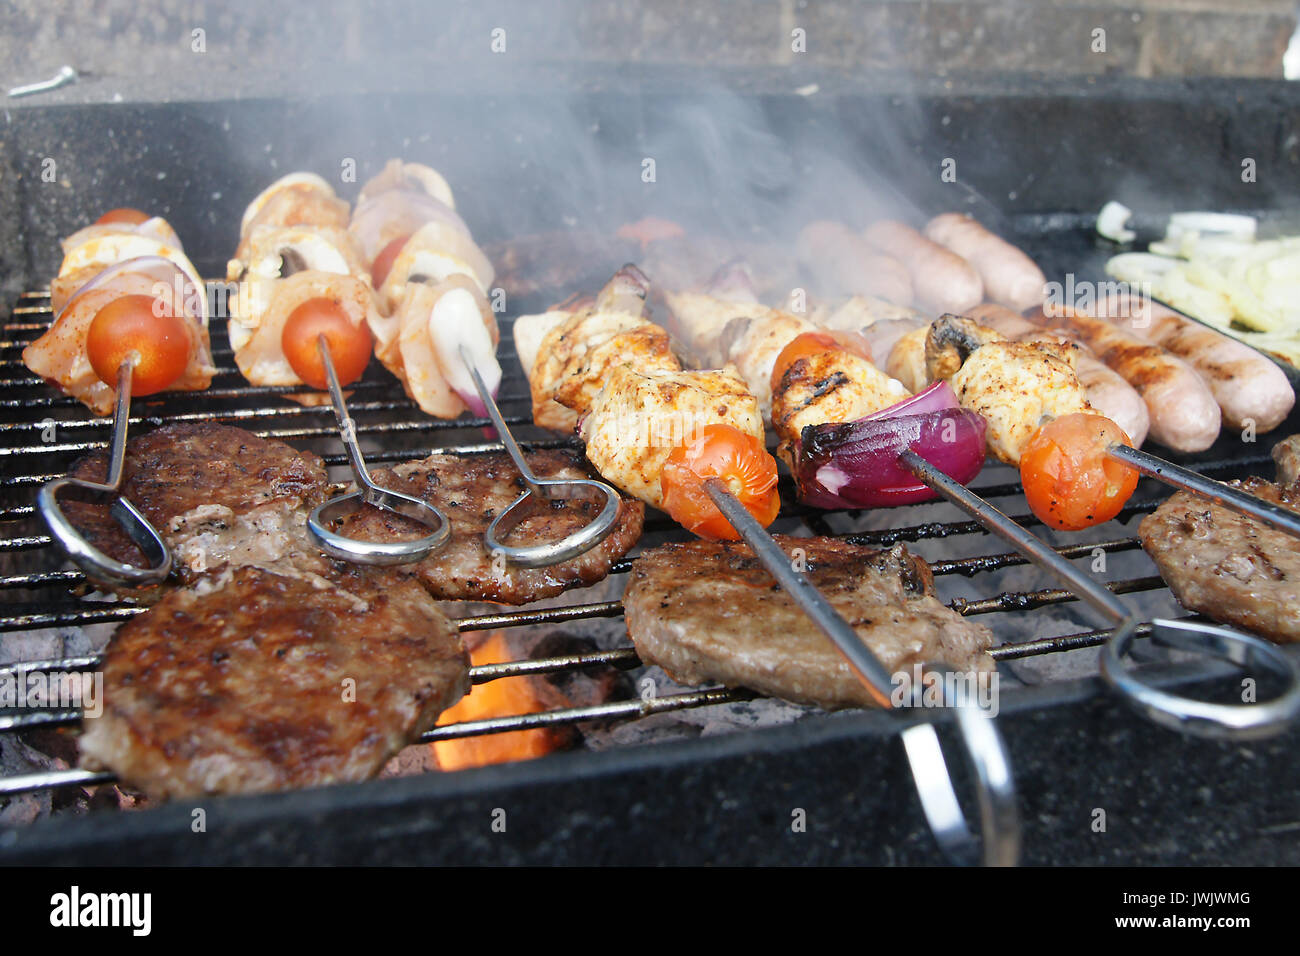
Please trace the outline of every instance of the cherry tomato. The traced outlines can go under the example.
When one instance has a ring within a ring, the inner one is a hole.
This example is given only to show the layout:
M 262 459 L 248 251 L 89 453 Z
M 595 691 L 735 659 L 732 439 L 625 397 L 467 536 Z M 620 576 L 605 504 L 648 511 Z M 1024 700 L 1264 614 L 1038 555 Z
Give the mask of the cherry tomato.
M 96 220 L 96 225 L 109 224 L 120 224 L 138 225 L 148 220 L 151 216 L 143 211 L 129 207 L 120 207 L 108 211 Z
M 704 487 L 704 479 L 719 477 L 748 511 L 765 527 L 776 518 L 780 505 L 777 489 L 777 468 L 775 460 L 757 439 L 730 425 L 716 424 L 704 427 L 692 441 L 674 450 L 664 464 L 660 478 L 664 508 L 672 518 L 697 535 L 716 540 L 735 540 L 740 537 L 713 502 Z
M 95 374 L 106 384 L 116 387 L 118 370 L 122 362 L 131 355 L 135 358 L 131 391 L 134 396 L 150 395 L 165 389 L 184 374 L 191 348 L 190 332 L 183 320 L 175 315 L 162 300 L 146 294 L 132 294 L 115 299 L 100 309 L 89 326 L 86 341 L 87 354 Z
M 1108 457 L 1104 450 L 1113 443 L 1133 444 L 1122 429 L 1109 419 L 1096 414 L 1076 413 L 1053 420 L 1040 428 L 1021 452 L 1020 470 L 1027 501 L 1033 513 L 1051 527 L 1066 530 L 1078 530 L 1107 521 L 1118 513 L 1134 491 L 1139 475 L 1137 471 Z
M 328 380 L 318 346 L 318 336 L 325 335 L 340 385 L 347 385 L 361 376 L 369 361 L 373 338 L 365 322 L 353 326 L 342 306 L 332 299 L 320 297 L 304 301 L 290 313 L 283 328 L 281 340 L 282 351 L 295 373 L 312 388 L 323 389 L 328 387 Z
M 839 350 L 847 352 L 870 361 L 872 357 L 867 343 L 859 336 L 852 333 L 826 330 L 801 333 L 790 341 L 779 354 L 774 364 L 770 384 L 774 392 L 787 370 L 798 360 L 829 351 Z
M 377 289 L 382 285 L 403 247 L 410 238 L 409 234 L 394 239 L 384 246 L 376 256 L 371 267 L 372 285 Z

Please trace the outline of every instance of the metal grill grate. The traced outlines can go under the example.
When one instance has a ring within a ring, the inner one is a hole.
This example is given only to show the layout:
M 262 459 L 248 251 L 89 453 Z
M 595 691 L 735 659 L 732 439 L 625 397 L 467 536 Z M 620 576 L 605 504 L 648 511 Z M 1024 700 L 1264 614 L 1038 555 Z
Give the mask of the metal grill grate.
M 86 582 L 81 572 L 66 569 L 33 509 L 36 489 L 48 479 L 62 475 L 76 457 L 106 445 L 110 421 L 89 416 L 84 407 L 25 372 L 20 350 L 38 337 L 51 321 L 48 292 L 21 295 L 0 336 L 0 476 L 0 594 L 5 595 L 0 633 L 124 621 L 145 609 L 129 600 L 89 601 L 74 592 Z M 214 321 L 211 331 L 218 374 L 207 392 L 152 397 L 135 402 L 132 430 L 182 420 L 211 420 L 242 426 L 264 437 L 284 439 L 317 452 L 331 466 L 343 466 L 329 407 L 305 407 L 282 398 L 296 389 L 249 386 L 234 367 L 223 322 Z M 385 371 L 373 363 L 365 378 L 353 386 L 350 406 L 370 461 L 391 462 L 419 458 L 437 452 L 480 453 L 500 447 L 484 439 L 485 419 L 445 421 L 430 418 L 404 397 Z M 464 722 L 434 728 L 421 739 L 431 741 L 619 718 L 626 719 L 755 698 L 749 691 L 708 688 L 652 698 Z M 629 669 L 641 666 L 634 649 L 630 646 L 590 653 L 472 667 L 471 680 L 477 684 L 508 677 L 606 667 Z M 507 323 L 503 329 L 501 356 L 504 373 L 500 400 L 507 422 L 516 427 L 524 449 L 577 447 L 576 441 L 547 435 L 531 426 L 528 390 L 515 360 Z M 459 619 L 461 632 L 621 616 L 621 602 L 605 601 L 555 608 L 511 610 Z M 936 520 L 883 530 L 859 530 L 840 534 L 852 543 L 877 547 L 985 533 L 977 522 L 937 520 L 943 505 L 935 503 Z M 1072 593 L 1046 586 L 1036 590 L 997 593 L 983 599 L 954 599 L 950 606 L 962 616 L 1022 611 L 1073 601 Z M 997 646 L 992 657 L 1003 661 L 1097 646 L 1108 632 L 1091 630 Z M 112 782 L 112 774 L 72 770 L 0 778 L 0 795 Z M 1018 553 L 998 552 L 930 562 L 935 575 L 976 576 L 1027 563 Z M 0 733 L 77 722 L 76 711 L 41 710 L 0 716 Z M 1137 550 L 1138 542 L 1115 523 L 1106 539 L 1057 549 L 1070 558 Z M 796 505 L 784 484 L 782 524 L 824 534 L 830 531 L 825 514 Z M 0 674 L 93 669 L 99 658 L 86 656 L 0 666 Z M 1217 477 L 1258 467 L 1270 459 L 1259 454 L 1198 463 L 1197 468 Z M 1134 500 L 1119 516 L 1123 521 L 1153 509 L 1164 492 L 1162 486 L 1144 481 L 1147 500 Z M 1159 576 L 1141 576 L 1109 583 L 1116 593 L 1149 592 L 1165 587 Z M 687 536 L 663 516 L 647 516 L 646 537 L 657 541 Z M 1011 481 L 976 488 L 987 499 L 1014 498 L 1020 489 Z M 631 559 L 615 564 L 611 574 L 627 573 Z M 1016 519 L 1033 526 L 1033 516 L 1018 514 Z

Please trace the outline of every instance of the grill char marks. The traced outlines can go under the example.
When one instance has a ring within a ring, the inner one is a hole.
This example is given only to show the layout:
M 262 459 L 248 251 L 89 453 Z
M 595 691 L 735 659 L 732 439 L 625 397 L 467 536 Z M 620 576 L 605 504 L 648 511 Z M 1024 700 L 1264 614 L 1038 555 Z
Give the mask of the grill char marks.
M 691 685 L 718 682 L 830 709 L 872 705 L 873 701 L 829 640 L 810 621 L 742 543 L 695 541 L 666 545 L 644 553 L 635 562 L 624 602 L 629 632 L 643 661 L 660 665 L 677 681 Z M 992 645 L 992 634 L 980 624 L 962 618 L 935 598 L 930 567 L 899 545 L 885 552 L 852 545 L 836 539 L 777 537 L 777 541 L 791 558 L 806 563 L 806 574 L 841 615 L 845 617 L 890 672 L 909 670 L 913 664 L 944 660 L 959 671 L 990 670 L 995 666 L 985 651 Z
M 103 716 L 87 721 L 81 744 L 83 766 L 113 769 L 124 782 L 157 799 L 211 793 L 261 792 L 364 779 L 375 774 L 394 753 L 432 726 L 440 712 L 468 691 L 468 659 L 456 629 L 415 582 L 398 578 L 342 573 L 330 589 L 256 568 L 240 568 L 218 588 L 177 588 L 149 611 L 121 627 L 107 649 L 103 666 L 107 692 Z
M 1280 643 L 1300 642 L 1300 555 L 1294 537 L 1188 492 L 1178 492 L 1142 521 L 1138 531 L 1141 543 L 1182 605 L 1224 623 L 1240 626 Z M 1285 489 L 1263 479 L 1253 478 L 1231 484 L 1249 493 L 1300 513 L 1300 490 L 1294 486 Z
M 606 576 L 612 563 L 622 557 L 640 537 L 645 509 L 639 501 L 623 498 L 615 528 L 603 542 L 575 559 L 536 570 L 495 564 L 483 541 L 488 525 L 526 489 L 510 458 L 503 452 L 467 456 L 435 455 L 424 460 L 373 471 L 372 478 L 382 487 L 420 497 L 442 509 L 452 523 L 452 536 L 446 547 L 409 568 L 437 599 L 494 601 L 509 604 L 521 604 L 555 595 L 570 588 L 592 584 Z M 507 543 L 535 544 L 561 539 L 591 521 L 599 513 L 600 501 L 576 499 L 537 507 L 507 538 Z M 370 541 L 410 540 L 429 533 L 423 526 L 392 512 L 366 507 L 341 520 L 338 530 L 347 536 Z M 590 478 L 575 454 L 547 449 L 527 454 L 530 465 L 540 477 Z

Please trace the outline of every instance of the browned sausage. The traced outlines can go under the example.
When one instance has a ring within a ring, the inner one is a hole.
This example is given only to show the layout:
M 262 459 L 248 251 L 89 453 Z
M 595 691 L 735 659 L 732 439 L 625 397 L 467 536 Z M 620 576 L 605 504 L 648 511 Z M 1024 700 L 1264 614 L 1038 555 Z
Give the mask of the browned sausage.
M 1271 431 L 1287 418 L 1295 403 L 1295 393 L 1285 373 L 1275 363 L 1238 340 L 1186 318 L 1159 304 L 1126 294 L 1111 300 L 1099 301 L 1097 311 L 1100 316 L 1163 348 L 1188 362 L 1204 379 L 1221 408 L 1224 422 L 1238 430 L 1251 422 L 1259 432 Z
M 1041 270 L 1024 252 L 986 229 L 971 217 L 957 213 L 948 213 L 936 217 L 929 222 L 924 231 L 925 237 L 949 249 L 969 262 L 977 271 L 982 279 L 986 296 L 991 300 L 1020 311 L 1040 305 L 1044 301 L 1046 280 Z
M 893 257 L 876 253 L 867 241 L 848 227 L 840 223 L 822 220 L 811 223 L 801 230 L 797 242 L 797 253 L 817 284 L 819 293 L 826 297 L 860 294 L 879 296 L 897 305 L 906 306 L 912 302 L 913 292 L 910 275 L 906 267 Z
M 880 220 L 863 231 L 863 238 L 877 251 L 895 257 L 906 267 L 911 279 L 914 297 L 919 306 L 936 314 L 961 313 L 979 304 L 984 298 L 983 282 L 975 268 L 963 258 L 945 247 L 928 239 L 912 227 L 894 220 Z
M 1143 397 L 1149 412 L 1151 437 L 1170 448 L 1186 452 L 1202 451 L 1212 445 L 1220 430 L 1220 409 L 1207 385 L 1188 363 L 1156 346 L 1104 320 L 1081 315 L 1065 308 L 1056 308 L 1049 317 L 1040 309 L 1028 315 L 1031 320 L 1047 328 L 1061 328 L 1080 337 L 1106 365 L 1121 375 Z

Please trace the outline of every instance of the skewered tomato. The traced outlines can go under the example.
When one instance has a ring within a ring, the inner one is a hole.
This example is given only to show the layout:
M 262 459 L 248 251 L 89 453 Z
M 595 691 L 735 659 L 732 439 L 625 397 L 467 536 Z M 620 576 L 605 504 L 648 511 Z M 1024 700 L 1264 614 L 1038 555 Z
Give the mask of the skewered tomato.
M 737 540 L 740 536 L 713 502 L 704 486 L 705 478 L 718 477 L 748 511 L 765 527 L 776 518 L 780 505 L 777 489 L 777 469 L 775 460 L 757 439 L 730 425 L 706 425 L 693 440 L 673 451 L 663 466 L 660 479 L 664 508 L 674 520 L 699 536 L 716 540 Z
M 96 225 L 119 224 L 139 225 L 151 218 L 146 212 L 130 207 L 120 207 L 108 211 L 96 220 Z
M 182 319 L 178 318 L 164 301 L 145 294 L 119 296 L 97 312 L 88 329 L 86 344 L 88 358 L 95 373 L 106 384 L 116 386 L 118 370 L 122 362 L 130 356 L 134 359 L 131 393 L 137 396 L 150 395 L 167 388 L 184 373 L 191 348 L 190 333 Z
M 823 330 L 800 334 L 790 341 L 779 354 L 773 367 L 770 383 L 772 390 L 776 390 L 786 371 L 798 360 L 828 351 L 842 350 L 870 361 L 872 357 L 866 341 L 853 333 Z
M 293 370 L 303 382 L 318 390 L 328 387 L 328 380 L 318 346 L 318 338 L 323 335 L 328 343 L 332 360 L 340 385 L 347 385 L 361 376 L 369 361 L 372 344 L 371 332 L 364 322 L 354 325 L 341 305 L 325 296 L 304 301 L 290 313 L 283 328 L 281 340 L 282 351 Z
M 372 285 L 377 288 L 383 284 L 400 252 L 410 238 L 410 233 L 394 239 L 385 245 L 376 256 L 371 267 Z
M 1079 530 L 1111 519 L 1118 513 L 1135 489 L 1139 475 L 1137 471 L 1108 457 L 1105 450 L 1113 443 L 1133 444 L 1122 429 L 1111 420 L 1097 414 L 1077 413 L 1058 418 L 1041 427 L 1028 442 L 1021 455 L 1020 470 L 1027 501 L 1033 513 L 1051 527 L 1066 530 Z

